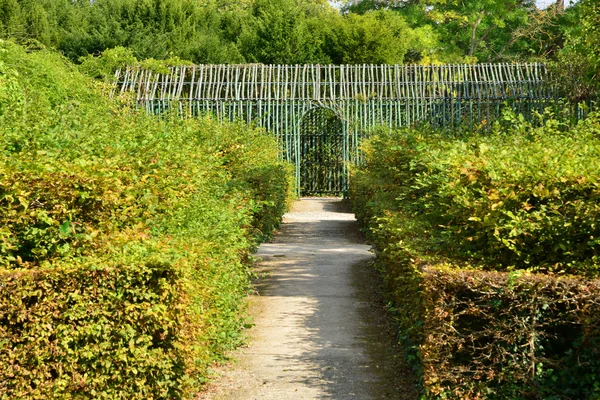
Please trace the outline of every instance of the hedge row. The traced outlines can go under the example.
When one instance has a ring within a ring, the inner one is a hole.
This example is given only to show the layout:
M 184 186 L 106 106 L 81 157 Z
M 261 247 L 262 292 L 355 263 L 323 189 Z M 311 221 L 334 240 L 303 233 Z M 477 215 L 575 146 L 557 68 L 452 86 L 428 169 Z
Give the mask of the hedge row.
M 250 253 L 256 245 L 276 228 L 292 192 L 290 166 L 277 161 L 277 143 L 269 135 L 241 124 L 221 124 L 208 117 L 187 120 L 166 116 L 159 120 L 129 107 L 129 99 L 109 99 L 101 94 L 109 89 L 85 76 L 61 56 L 51 52 L 25 49 L 9 42 L 0 42 L 0 309 L 0 398 L 54 398 L 161 399 L 188 398 L 207 378 L 209 365 L 240 342 L 245 323 L 242 301 L 248 286 Z
M 557 277 L 540 274 L 527 274 L 519 275 L 498 272 L 466 271 L 450 267 L 430 269 L 422 281 L 423 297 L 426 301 L 427 309 L 424 327 L 425 339 L 421 348 L 424 382 L 431 395 L 437 397 L 514 399 L 528 398 L 535 399 L 598 399 L 600 395 L 600 281 L 573 277 Z
M 432 132 L 428 129 L 380 132 L 365 144 L 366 166 L 354 172 L 352 179 L 352 196 L 357 217 L 377 251 L 378 263 L 396 308 L 401 337 L 410 358 L 421 373 L 426 398 L 546 399 L 571 398 L 586 399 L 600 398 L 600 369 L 597 346 L 600 336 L 598 260 L 600 191 L 598 187 L 600 168 L 594 161 L 600 151 L 600 117 L 594 114 L 571 130 L 552 118 L 537 128 L 507 114 L 506 120 L 489 135 Z

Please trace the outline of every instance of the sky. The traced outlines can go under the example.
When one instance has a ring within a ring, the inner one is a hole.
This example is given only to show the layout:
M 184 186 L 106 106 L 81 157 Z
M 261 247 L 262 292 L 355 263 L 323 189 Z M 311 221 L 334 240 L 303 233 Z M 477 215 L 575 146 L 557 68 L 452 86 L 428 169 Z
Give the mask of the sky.
M 536 0 L 536 4 L 538 8 L 542 9 L 545 8 L 551 4 L 553 4 L 557 2 L 554 0 Z M 565 0 L 565 6 L 569 7 L 568 6 L 577 2 L 576 0 L 575 1 Z
M 536 0 L 536 4 L 538 8 L 543 9 L 550 5 L 550 4 L 554 4 L 557 0 Z M 568 6 L 577 2 L 579 0 L 565 0 L 565 6 L 569 7 Z M 339 7 L 341 2 L 339 1 L 331 0 L 330 3 L 337 7 Z

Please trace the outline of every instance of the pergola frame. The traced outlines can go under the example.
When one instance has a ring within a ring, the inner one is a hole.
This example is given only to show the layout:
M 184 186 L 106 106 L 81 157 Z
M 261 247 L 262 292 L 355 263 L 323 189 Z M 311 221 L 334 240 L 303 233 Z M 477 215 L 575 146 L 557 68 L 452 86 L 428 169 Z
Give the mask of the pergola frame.
M 548 74 L 544 65 L 537 63 L 509 64 L 497 64 L 409 66 L 397 65 L 201 65 L 171 67 L 169 73 L 157 73 L 137 67 L 131 67 L 117 71 L 115 89 L 122 92 L 131 91 L 135 93 L 138 105 L 155 114 L 174 108 L 183 115 L 191 116 L 209 112 L 215 114 L 221 120 L 242 120 L 262 127 L 276 135 L 282 147 L 282 157 L 296 166 L 296 181 L 300 189 L 301 146 L 300 127 L 303 117 L 316 108 L 331 109 L 343 123 L 343 179 L 338 191 L 345 192 L 347 188 L 347 164 L 361 163 L 360 142 L 374 126 L 403 127 L 426 122 L 441 128 L 465 125 L 471 128 L 488 125 L 500 116 L 503 109 L 509 107 L 529 118 L 534 110 L 541 113 L 554 96 L 550 85 L 546 84 Z

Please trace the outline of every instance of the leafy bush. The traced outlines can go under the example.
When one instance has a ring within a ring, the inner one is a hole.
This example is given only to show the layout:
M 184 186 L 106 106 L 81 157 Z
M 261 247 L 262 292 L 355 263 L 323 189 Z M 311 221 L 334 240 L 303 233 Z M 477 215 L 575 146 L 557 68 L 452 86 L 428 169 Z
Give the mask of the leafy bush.
M 428 398 L 598 398 L 598 374 L 596 346 L 600 336 L 597 300 L 600 293 L 597 281 L 587 281 L 598 276 L 598 216 L 600 200 L 598 186 L 600 171 L 595 160 L 600 150 L 600 121 L 596 113 L 571 129 L 551 117 L 541 126 L 535 127 L 507 113 L 488 136 L 459 132 L 433 132 L 428 129 L 380 132 L 365 144 L 366 166 L 353 172 L 351 193 L 357 217 L 376 250 L 378 262 L 397 312 L 401 338 L 409 358 L 420 371 Z M 580 275 L 569 279 L 568 274 Z
M 291 192 L 289 165 L 277 161 L 277 142 L 269 135 L 241 124 L 221 124 L 209 117 L 185 120 L 175 117 L 154 118 L 127 106 L 129 99 L 111 100 L 101 94 L 109 89 L 85 76 L 61 56 L 47 51 L 28 51 L 9 42 L 0 42 L 0 275 L 4 276 L 0 299 L 0 333 L 1 397 L 12 398 L 179 398 L 186 397 L 206 379 L 208 366 L 241 341 L 240 332 L 246 322 L 241 304 L 248 286 L 250 251 L 277 226 Z
M 559 278 L 542 274 L 513 274 L 438 268 L 426 272 L 422 281 L 424 298 L 427 312 L 424 325 L 425 339 L 421 348 L 424 382 L 430 397 L 505 399 L 558 399 L 562 398 L 595 399 L 600 397 L 600 353 L 598 347 L 600 340 L 600 280 L 591 281 L 580 278 Z
M 369 142 L 366 148 L 369 166 L 364 179 L 379 182 L 383 191 L 392 191 L 394 208 L 423 225 L 428 241 L 420 246 L 428 253 L 449 255 L 489 269 L 523 269 L 597 275 L 600 227 L 596 222 L 600 213 L 599 166 L 592 161 L 600 155 L 600 115 L 593 114 L 586 120 L 567 132 L 555 119 L 538 128 L 533 128 L 527 122 L 510 120 L 510 129 L 498 125 L 491 135 L 450 136 L 432 132 L 395 132 L 378 136 Z
M 144 265 L 111 265 L 105 260 L 88 260 L 85 265 L 75 265 L 48 269 L 2 273 L 3 289 L 0 294 L 2 327 L 0 331 L 4 345 L 0 351 L 1 375 L 0 391 L 4 398 L 61 398 L 82 396 L 92 398 L 176 398 L 181 396 L 183 382 L 176 377 L 185 376 L 186 350 L 181 341 L 185 315 L 179 303 L 180 280 L 176 271 L 168 264 L 154 264 L 145 259 Z

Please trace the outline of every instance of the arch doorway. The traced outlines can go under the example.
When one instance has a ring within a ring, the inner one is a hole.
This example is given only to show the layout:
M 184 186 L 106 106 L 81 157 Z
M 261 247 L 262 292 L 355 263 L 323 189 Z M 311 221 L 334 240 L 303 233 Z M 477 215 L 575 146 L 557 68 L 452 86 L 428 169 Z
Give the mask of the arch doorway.
M 344 158 L 346 146 L 343 121 L 333 110 L 323 107 L 310 109 L 301 119 L 299 128 L 300 172 L 300 194 L 305 195 L 339 195 L 345 191 L 345 171 Z

